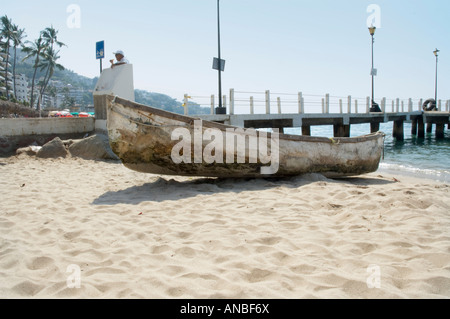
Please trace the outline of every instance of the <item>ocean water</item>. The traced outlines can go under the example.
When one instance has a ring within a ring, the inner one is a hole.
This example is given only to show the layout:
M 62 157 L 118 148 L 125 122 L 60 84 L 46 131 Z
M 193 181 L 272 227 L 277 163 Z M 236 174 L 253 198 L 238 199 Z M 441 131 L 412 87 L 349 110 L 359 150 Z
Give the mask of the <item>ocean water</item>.
M 435 135 L 435 125 L 431 134 L 427 132 L 425 138 L 418 138 L 411 134 L 411 123 L 404 123 L 404 131 L 405 137 L 404 141 L 398 141 L 392 137 L 393 123 L 388 123 L 381 123 L 380 130 L 386 134 L 384 158 L 381 162 L 379 172 L 383 172 L 407 175 L 416 177 L 429 179 L 450 184 L 450 130 L 445 125 L 445 137 L 441 140 L 436 140 Z M 311 135 L 316 136 L 333 137 L 333 126 L 313 126 L 311 129 Z M 370 133 L 370 124 L 360 124 L 358 125 L 351 125 L 351 136 L 354 137 L 364 135 Z M 293 134 L 301 134 L 301 130 L 296 128 L 286 130 L 286 133 Z

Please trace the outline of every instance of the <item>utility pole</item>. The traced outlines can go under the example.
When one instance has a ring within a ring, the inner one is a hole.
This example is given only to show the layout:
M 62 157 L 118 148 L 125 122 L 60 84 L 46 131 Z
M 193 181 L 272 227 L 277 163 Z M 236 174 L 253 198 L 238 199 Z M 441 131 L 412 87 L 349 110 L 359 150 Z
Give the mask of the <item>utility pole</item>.
M 218 73 L 218 95 L 219 93 L 218 102 L 219 100 L 218 108 L 216 108 L 216 114 L 226 114 L 226 109 L 223 105 L 222 94 L 222 81 L 221 74 L 224 69 L 224 67 L 225 61 L 222 61 L 221 56 L 221 47 L 220 26 L 220 0 L 217 0 L 217 11 L 218 33 L 218 59 L 216 67 L 217 67 Z
M 438 92 L 438 53 L 441 51 L 436 48 L 435 52 L 434 50 L 433 52 L 436 58 L 436 64 L 435 81 L 435 98 L 436 106 L 438 102 L 437 98 Z

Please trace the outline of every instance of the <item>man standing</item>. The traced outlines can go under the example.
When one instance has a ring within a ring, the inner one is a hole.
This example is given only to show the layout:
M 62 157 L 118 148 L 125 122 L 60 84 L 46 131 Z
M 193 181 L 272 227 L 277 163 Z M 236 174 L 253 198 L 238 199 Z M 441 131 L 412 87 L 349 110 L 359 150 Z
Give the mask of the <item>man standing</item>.
M 115 56 L 117 62 L 115 63 L 114 64 L 114 59 L 110 60 L 111 66 L 111 68 L 113 68 L 120 65 L 127 64 L 130 62 L 125 58 L 124 52 L 122 50 L 118 50 L 118 51 L 112 53 L 116 55 Z

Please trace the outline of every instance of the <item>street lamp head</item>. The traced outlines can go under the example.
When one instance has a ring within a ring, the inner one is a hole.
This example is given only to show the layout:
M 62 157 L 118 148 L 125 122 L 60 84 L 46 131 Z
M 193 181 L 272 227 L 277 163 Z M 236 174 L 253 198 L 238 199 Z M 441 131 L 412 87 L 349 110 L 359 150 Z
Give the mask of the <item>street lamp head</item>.
M 434 50 L 433 52 L 436 57 L 438 57 L 438 53 L 441 51 L 436 48 L 435 52 Z
M 371 36 L 374 36 L 376 29 L 376 27 L 372 25 L 373 26 L 369 27 L 369 31 Z

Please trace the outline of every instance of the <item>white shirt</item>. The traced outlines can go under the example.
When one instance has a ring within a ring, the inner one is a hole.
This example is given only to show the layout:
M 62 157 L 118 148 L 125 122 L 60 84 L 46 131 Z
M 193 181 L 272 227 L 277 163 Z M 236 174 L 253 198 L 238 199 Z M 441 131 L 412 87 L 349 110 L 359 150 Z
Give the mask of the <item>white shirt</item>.
M 120 64 L 118 63 L 123 64 L 129 64 L 129 61 L 124 57 L 120 60 L 121 61 L 117 60 L 116 64 Z

